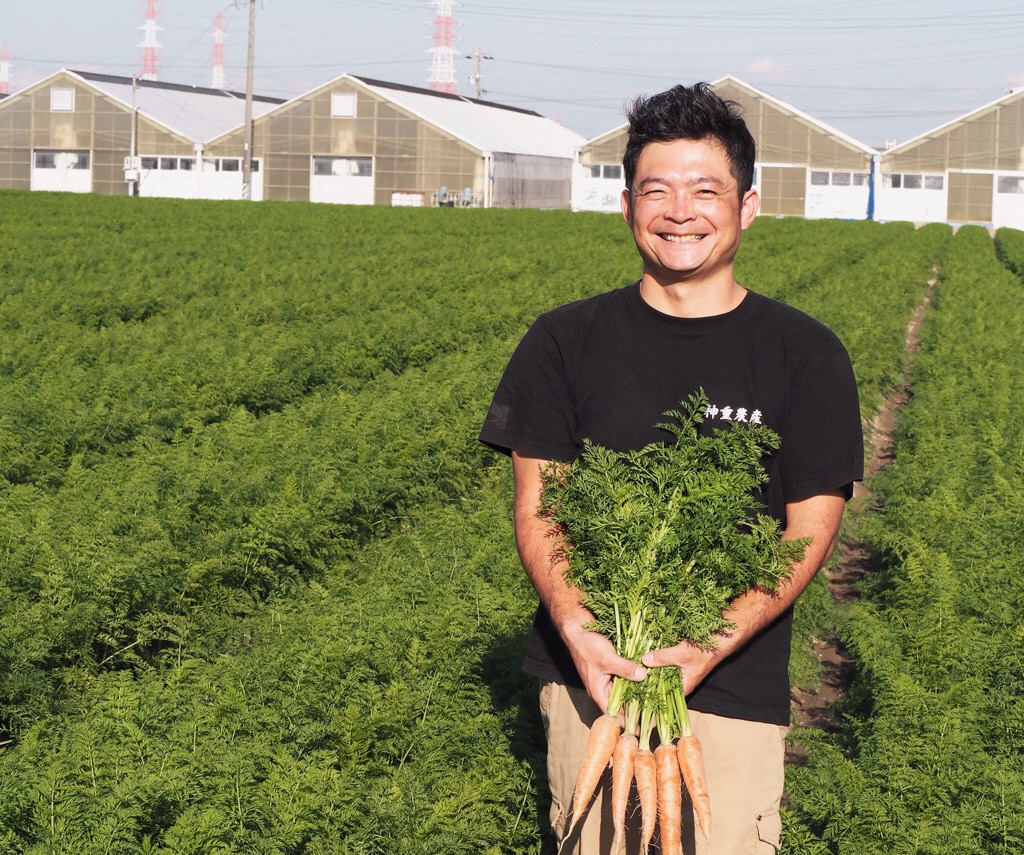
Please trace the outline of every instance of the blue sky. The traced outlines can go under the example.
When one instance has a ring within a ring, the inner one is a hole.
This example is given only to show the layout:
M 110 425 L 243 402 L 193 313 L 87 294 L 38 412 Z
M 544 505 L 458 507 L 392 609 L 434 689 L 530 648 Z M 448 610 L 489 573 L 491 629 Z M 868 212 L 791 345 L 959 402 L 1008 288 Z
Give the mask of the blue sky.
M 590 138 L 621 124 L 624 104 L 634 95 L 731 74 L 869 145 L 905 141 L 1003 96 L 1010 88 L 1024 86 L 1024 5 L 1018 0 L 863 0 L 856 4 L 831 0 L 720 0 L 714 3 L 612 0 L 461 0 L 454 5 L 457 92 L 473 96 L 474 52 L 482 51 L 482 98 L 539 112 Z M 304 92 L 346 72 L 415 86 L 428 86 L 435 7 L 426 0 L 256 0 L 255 89 L 262 94 L 290 97 Z M 125 75 L 141 70 L 143 0 L 5 0 L 0 6 L 0 39 L 13 59 L 12 92 L 64 67 Z M 160 80 L 209 86 L 215 14 L 224 13 L 227 86 L 244 91 L 249 0 L 159 0 Z

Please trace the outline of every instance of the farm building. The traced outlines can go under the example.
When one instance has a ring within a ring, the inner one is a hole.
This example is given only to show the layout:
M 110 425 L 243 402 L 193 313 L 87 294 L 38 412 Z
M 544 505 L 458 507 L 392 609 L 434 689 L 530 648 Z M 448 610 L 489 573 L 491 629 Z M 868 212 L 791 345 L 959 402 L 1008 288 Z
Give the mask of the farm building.
M 0 188 L 63 191 L 122 195 L 135 191 L 138 195 L 192 198 L 242 198 L 241 148 L 213 156 L 204 151 L 206 142 L 244 123 L 245 95 L 225 91 L 140 80 L 64 69 L 0 102 Z M 254 116 L 282 103 L 282 99 L 253 97 Z M 259 162 L 253 171 L 253 198 L 260 198 Z M 134 164 L 125 160 L 134 154 L 139 158 Z
M 569 208 L 573 157 L 585 138 L 536 113 L 446 93 L 344 75 L 266 113 L 254 122 L 254 152 L 265 158 L 265 198 L 358 204 L 450 205 L 513 208 Z M 212 144 L 210 151 L 235 150 L 241 142 L 243 128 L 237 128 Z
M 755 184 L 761 196 L 762 214 L 861 219 L 870 217 L 872 164 L 876 151 L 730 75 L 711 84 L 718 94 L 739 104 L 756 143 L 757 153 Z M 620 211 L 619 198 L 624 182 L 621 167 L 627 128 L 623 125 L 586 143 L 579 151 L 574 173 L 573 210 Z
M 886 151 L 881 158 L 876 215 L 877 219 L 928 222 L 974 223 L 1024 229 L 1024 92 L 1022 88 L 938 128 Z
M 536 113 L 449 94 L 344 75 L 290 101 L 254 96 L 252 198 L 362 204 L 569 208 L 573 157 L 585 138 Z M 64 70 L 0 102 L 0 187 L 192 198 L 241 198 L 245 130 L 244 95 L 223 91 L 118 77 Z

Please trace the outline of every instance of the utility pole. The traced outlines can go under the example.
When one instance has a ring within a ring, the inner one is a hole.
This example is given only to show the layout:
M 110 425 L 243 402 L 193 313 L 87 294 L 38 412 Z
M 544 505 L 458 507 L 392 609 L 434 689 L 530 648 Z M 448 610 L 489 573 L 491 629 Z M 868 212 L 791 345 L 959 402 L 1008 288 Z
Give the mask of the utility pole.
M 138 86 L 137 75 L 133 74 L 131 80 L 132 93 L 130 143 L 129 156 L 124 159 L 124 172 L 130 196 L 135 196 L 139 195 L 140 178 L 139 159 L 137 155 L 137 122 L 138 118 L 137 103 L 137 90 Z
M 470 82 L 474 85 L 476 98 L 479 99 L 482 91 L 481 86 L 482 78 L 481 65 L 483 59 L 491 60 L 495 58 L 491 56 L 483 55 L 479 47 L 472 56 L 468 55 L 464 58 L 476 60 L 476 65 L 475 72 L 469 76 Z
M 253 92 L 253 67 L 255 24 L 255 0 L 249 0 L 249 21 L 246 88 L 245 101 L 243 170 L 243 180 L 242 197 L 244 201 L 249 201 L 251 197 L 251 185 L 253 134 L 252 104 Z

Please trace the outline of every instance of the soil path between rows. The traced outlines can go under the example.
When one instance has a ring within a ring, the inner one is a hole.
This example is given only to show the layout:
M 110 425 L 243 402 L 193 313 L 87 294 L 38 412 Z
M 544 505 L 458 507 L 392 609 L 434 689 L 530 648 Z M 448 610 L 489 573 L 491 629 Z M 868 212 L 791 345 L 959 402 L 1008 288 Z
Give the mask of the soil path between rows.
M 876 416 L 866 427 L 869 455 L 865 462 L 865 482 L 855 484 L 851 510 L 857 514 L 869 514 L 876 505 L 876 498 L 869 488 L 872 479 L 891 463 L 895 455 L 894 436 L 899 410 L 911 398 L 910 371 L 913 356 L 918 347 L 923 320 L 931 304 L 936 280 L 929 280 L 925 298 L 916 308 L 908 324 L 900 383 L 887 392 Z M 794 687 L 791 694 L 794 723 L 798 726 L 834 732 L 841 726 L 835 715 L 834 706 L 846 689 L 853 663 L 837 638 L 832 637 L 816 641 L 814 648 L 821 665 L 820 686 L 813 691 Z M 854 539 L 842 541 L 838 547 L 839 558 L 833 567 L 825 571 L 831 596 L 839 603 L 847 603 L 858 597 L 856 585 L 874 567 L 876 557 L 865 542 Z M 787 753 L 788 762 L 800 763 L 805 755 L 799 745 L 793 745 Z

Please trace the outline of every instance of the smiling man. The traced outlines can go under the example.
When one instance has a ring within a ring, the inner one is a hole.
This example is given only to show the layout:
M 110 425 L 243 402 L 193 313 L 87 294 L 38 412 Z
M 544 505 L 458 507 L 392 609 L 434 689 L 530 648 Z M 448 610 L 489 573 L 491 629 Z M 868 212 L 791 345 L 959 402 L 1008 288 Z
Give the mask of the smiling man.
M 605 710 L 614 677 L 643 681 L 649 667 L 681 666 L 693 727 L 703 746 L 714 822 L 710 850 L 684 810 L 684 850 L 688 853 L 771 855 L 780 846 L 784 740 L 790 719 L 788 669 L 793 603 L 831 553 L 852 484 L 862 476 L 862 437 L 856 386 L 848 354 L 834 333 L 807 315 L 744 287 L 734 279 L 734 260 L 743 234 L 756 217 L 759 201 L 753 182 L 755 144 L 736 106 L 719 98 L 705 83 L 637 100 L 630 109 L 622 210 L 643 263 L 640 281 L 541 314 L 521 341 L 503 374 L 480 434 L 480 440 L 512 457 L 516 545 L 539 602 L 523 668 L 540 679 L 540 702 L 547 735 L 552 827 L 562 854 L 607 855 L 612 839 L 607 780 L 571 840 L 562 841 L 569 819 L 567 811 L 591 723 Z M 770 480 L 752 501 L 780 521 L 785 538 L 813 538 L 790 580 L 776 592 L 754 589 L 734 599 L 725 615 L 735 628 L 720 636 L 715 650 L 701 651 L 684 640 L 669 648 L 649 651 L 638 664 L 619 656 L 607 638 L 586 629 L 591 616 L 581 602 L 582 592 L 567 585 L 557 553 L 557 535 L 539 515 L 542 471 L 549 461 L 572 462 L 586 439 L 621 452 L 672 438 L 656 426 L 664 413 L 701 388 L 710 401 L 701 430 L 712 431 L 736 421 L 761 421 L 781 436 L 781 449 L 764 463 Z

